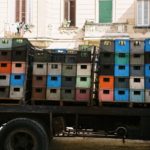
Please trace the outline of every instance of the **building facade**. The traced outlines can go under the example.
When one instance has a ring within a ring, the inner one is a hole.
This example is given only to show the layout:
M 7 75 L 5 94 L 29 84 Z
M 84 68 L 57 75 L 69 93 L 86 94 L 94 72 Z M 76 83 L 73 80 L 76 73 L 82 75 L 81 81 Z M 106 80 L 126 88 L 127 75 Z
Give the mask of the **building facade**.
M 32 41 L 37 42 L 41 44 L 45 47 L 50 45 L 51 49 L 57 45 L 59 47 L 60 46 L 76 47 L 81 43 L 89 43 L 96 42 L 103 38 L 116 38 L 120 37 L 141 38 L 145 38 L 150 37 L 150 0 L 86 0 L 1 0 L 0 3 L 0 36 L 3 37 L 14 36 L 18 31 L 21 36 L 30 38 Z

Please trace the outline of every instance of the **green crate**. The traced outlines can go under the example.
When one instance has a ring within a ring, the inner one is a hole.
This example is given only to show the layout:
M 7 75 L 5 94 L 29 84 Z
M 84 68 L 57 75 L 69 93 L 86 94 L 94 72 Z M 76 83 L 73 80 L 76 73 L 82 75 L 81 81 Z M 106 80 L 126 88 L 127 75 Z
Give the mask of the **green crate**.
M 91 86 L 91 77 L 89 76 L 77 76 L 76 81 L 76 87 L 80 88 L 84 87 L 82 88 L 90 88 Z
M 124 64 L 129 64 L 129 53 L 116 53 L 115 56 L 115 64 L 121 64 L 126 65 Z

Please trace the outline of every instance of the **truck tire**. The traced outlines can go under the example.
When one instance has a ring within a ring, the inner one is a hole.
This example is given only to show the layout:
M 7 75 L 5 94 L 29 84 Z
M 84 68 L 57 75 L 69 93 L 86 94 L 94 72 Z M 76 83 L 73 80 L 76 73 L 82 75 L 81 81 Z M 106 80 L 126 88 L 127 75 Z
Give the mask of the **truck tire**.
M 26 118 L 17 118 L 12 120 L 11 120 L 5 124 L 0 132 L 0 149 L 3 150 L 48 150 L 49 146 L 49 142 L 48 137 L 44 129 L 41 124 L 34 120 L 33 120 Z

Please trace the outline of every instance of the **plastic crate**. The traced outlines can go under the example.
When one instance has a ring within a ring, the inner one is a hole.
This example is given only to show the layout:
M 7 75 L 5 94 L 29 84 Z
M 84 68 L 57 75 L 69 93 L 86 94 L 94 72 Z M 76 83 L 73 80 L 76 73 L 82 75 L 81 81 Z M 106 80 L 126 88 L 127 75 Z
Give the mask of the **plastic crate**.
M 0 50 L 12 50 L 12 39 L 10 39 L 0 38 Z
M 115 76 L 118 76 L 129 77 L 129 65 L 115 65 Z
M 83 76 L 81 75 L 90 76 L 91 74 L 91 67 L 92 69 L 91 63 L 85 63 L 87 64 L 82 63 L 78 63 L 77 66 L 77 75 L 80 76 L 80 75 Z
M 130 65 L 130 76 L 144 76 L 144 65 Z
M 130 52 L 133 53 L 144 53 L 144 40 L 138 40 L 134 39 L 136 40 L 131 40 L 130 43 Z
M 98 96 L 99 102 L 113 102 L 114 100 L 114 90 L 110 89 L 100 89 L 99 92 Z
M 145 45 L 144 50 L 148 52 L 150 52 L 150 39 L 145 39 L 144 43 L 145 41 Z
M 10 75 L 8 74 L 0 74 L 0 86 L 9 86 L 10 84 Z
M 13 86 L 19 86 L 23 87 L 25 83 L 26 78 L 25 80 L 25 74 L 11 74 L 10 79 L 10 85 Z
M 100 51 L 103 52 L 114 52 L 114 41 L 112 40 L 101 40 L 100 43 Z
M 10 90 L 9 86 L 0 86 L 0 99 L 7 98 L 5 99 L 9 98 L 9 90 Z
M 108 65 L 104 64 L 106 65 L 99 65 L 98 68 L 98 75 L 114 75 L 114 65 Z
M 116 77 L 115 80 L 115 88 L 117 89 L 120 88 L 118 89 L 122 88 L 125 89 L 129 88 L 129 78 L 125 77 Z
M 0 51 L 0 60 L 3 61 L 11 61 L 11 56 L 12 52 L 11 51 L 1 50 Z
M 82 102 L 82 101 L 86 102 L 90 101 L 90 89 L 88 88 L 76 88 L 76 101 Z
M 110 52 L 101 52 L 99 55 L 99 62 L 97 63 L 102 64 L 112 64 L 113 66 L 114 62 L 114 53 Z
M 129 100 L 129 89 L 120 88 L 116 88 L 115 90 L 114 97 L 115 102 L 128 102 Z
M 62 65 L 62 75 L 65 76 L 76 76 L 77 74 L 77 65 L 76 64 L 72 64 L 68 63 L 66 65 L 66 63 Z
M 0 74 L 10 74 L 11 72 L 12 65 L 10 61 L 0 61 Z
M 129 64 L 129 54 L 127 53 L 116 53 L 115 56 L 115 64 L 124 64 L 122 65 L 126 64 L 124 65 Z
M 61 89 L 59 88 L 47 88 L 46 93 L 46 100 L 53 100 L 57 101 L 61 100 Z
M 25 91 L 24 87 L 16 86 L 10 86 L 10 98 L 13 99 L 17 99 L 21 100 L 25 99 Z
M 33 75 L 47 75 L 47 63 L 38 62 L 34 62 L 33 65 Z
M 99 76 L 99 88 L 105 89 L 109 88 L 107 89 L 114 89 L 114 77 L 112 76 Z
M 130 89 L 144 89 L 144 76 L 142 77 L 136 76 L 138 77 L 133 76 L 135 77 L 130 77 Z
M 144 53 L 142 54 L 137 53 L 135 54 L 136 53 L 130 55 L 130 64 L 135 65 L 144 65 Z
M 62 72 L 62 64 L 60 63 L 48 63 L 48 75 L 60 75 Z
M 89 76 L 77 76 L 76 81 L 76 87 L 81 88 L 90 88 L 91 86 L 91 77 Z
M 46 88 L 42 87 L 33 87 L 32 90 L 32 100 L 45 100 L 46 98 Z
M 116 39 L 115 42 L 115 52 L 120 53 L 129 53 L 130 51 L 130 41 L 127 39 Z
M 33 75 L 32 80 L 32 86 L 35 87 L 39 87 L 37 86 L 42 87 L 46 87 L 47 77 L 46 75 Z
M 62 87 L 65 88 L 63 87 L 67 88 L 65 87 L 70 88 L 74 88 L 76 85 L 76 77 L 74 76 L 75 77 L 71 76 L 62 76 Z
M 62 78 L 61 80 L 61 75 L 48 75 L 47 78 L 47 87 L 50 88 L 60 88 L 61 86 L 61 82 Z
M 61 100 L 66 101 L 75 101 L 75 88 L 62 88 L 61 91 Z
M 12 69 L 11 73 L 24 73 L 25 75 L 26 71 L 27 67 L 26 69 L 27 66 L 25 62 L 12 62 Z
M 143 103 L 145 98 L 145 97 L 144 94 L 145 96 L 144 90 L 136 89 L 130 89 L 130 102 Z

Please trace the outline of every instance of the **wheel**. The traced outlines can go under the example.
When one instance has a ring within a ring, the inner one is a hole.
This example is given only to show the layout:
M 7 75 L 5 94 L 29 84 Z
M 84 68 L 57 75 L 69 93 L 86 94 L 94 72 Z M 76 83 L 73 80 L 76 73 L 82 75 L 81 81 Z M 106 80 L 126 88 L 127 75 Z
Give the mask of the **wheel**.
M 36 121 L 26 118 L 17 118 L 10 121 L 5 124 L 0 132 L 0 149 L 3 150 L 48 150 L 49 145 L 49 141 L 46 133 L 43 127 Z
M 118 137 L 122 137 L 123 138 L 127 136 L 127 131 L 126 127 L 122 126 L 119 126 L 116 130 L 116 132 L 118 136 Z

